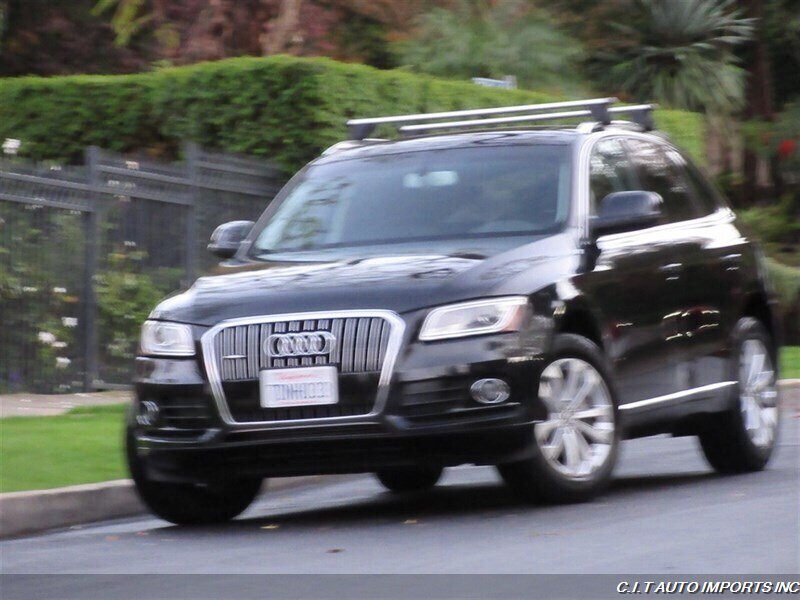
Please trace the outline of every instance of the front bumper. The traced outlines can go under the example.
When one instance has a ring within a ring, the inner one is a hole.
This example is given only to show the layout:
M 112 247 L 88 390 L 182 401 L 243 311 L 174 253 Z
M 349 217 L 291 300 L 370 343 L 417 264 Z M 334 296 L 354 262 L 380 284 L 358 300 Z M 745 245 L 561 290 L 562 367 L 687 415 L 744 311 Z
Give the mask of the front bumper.
M 531 445 L 531 424 L 545 417 L 545 412 L 534 392 L 544 356 L 521 350 L 520 335 L 509 333 L 458 340 L 407 344 L 398 358 L 382 412 L 341 423 L 312 422 L 264 427 L 226 423 L 221 417 L 201 365 L 196 359 L 137 358 L 136 399 L 130 422 L 138 454 L 148 474 L 153 479 L 194 481 L 227 476 L 263 477 L 375 471 L 386 467 L 423 464 L 446 466 L 466 463 L 493 464 L 524 457 Z M 474 381 L 489 377 L 506 380 L 512 390 L 508 400 L 498 405 L 484 405 L 473 400 L 468 390 Z M 137 423 L 135 416 L 141 402 L 154 401 L 162 407 L 161 422 L 149 427 Z
M 520 459 L 529 455 L 532 428 L 520 425 L 476 429 L 465 433 L 450 432 L 437 435 L 388 435 L 380 431 L 352 430 L 325 437 L 321 432 L 313 437 L 291 440 L 275 440 L 272 436 L 265 440 L 234 441 L 230 439 L 198 445 L 166 444 L 162 441 L 139 436 L 137 442 L 138 454 L 149 479 L 178 482 L 214 481 L 223 479 L 252 477 L 256 478 L 372 472 L 392 467 L 421 465 L 450 466 L 467 463 L 476 464 L 494 464 Z

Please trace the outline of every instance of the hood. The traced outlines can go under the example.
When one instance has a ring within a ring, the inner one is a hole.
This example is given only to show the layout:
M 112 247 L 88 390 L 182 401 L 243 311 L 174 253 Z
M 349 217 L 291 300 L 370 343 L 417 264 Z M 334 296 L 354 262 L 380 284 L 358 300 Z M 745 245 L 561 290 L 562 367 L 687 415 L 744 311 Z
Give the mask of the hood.
M 570 256 L 566 244 L 553 240 L 563 236 L 555 236 L 497 252 L 491 256 L 475 252 L 467 253 L 390 254 L 340 260 L 325 260 L 288 264 L 284 262 L 250 262 L 229 268 L 229 273 L 201 278 L 187 291 L 163 301 L 151 314 L 152 318 L 210 326 L 227 319 L 273 314 L 352 309 L 387 309 L 402 313 L 461 300 L 507 294 L 527 294 L 550 282 L 550 276 L 520 277 L 523 273 Z

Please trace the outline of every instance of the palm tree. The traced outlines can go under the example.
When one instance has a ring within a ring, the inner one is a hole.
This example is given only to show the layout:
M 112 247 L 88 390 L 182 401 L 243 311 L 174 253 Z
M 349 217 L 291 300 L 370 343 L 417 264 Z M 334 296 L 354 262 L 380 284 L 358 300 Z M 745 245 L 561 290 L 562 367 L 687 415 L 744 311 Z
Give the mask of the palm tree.
M 462 78 L 515 76 L 522 87 L 555 88 L 564 91 L 572 91 L 581 86 L 576 66 L 583 52 L 580 44 L 560 31 L 548 14 L 531 7 L 531 3 L 520 0 L 505 0 L 498 2 L 487 0 L 459 0 L 451 9 L 435 8 L 421 16 L 414 35 L 400 46 L 399 53 L 403 64 L 422 72 L 441 76 Z
M 632 4 L 634 11 L 628 24 L 615 23 L 614 27 L 624 36 L 620 47 L 602 56 L 601 63 L 610 68 L 605 71 L 606 82 L 639 100 L 651 100 L 674 107 L 725 115 L 742 108 L 745 71 L 738 66 L 734 48 L 750 39 L 754 29 L 754 19 L 744 18 L 732 0 L 638 0 Z

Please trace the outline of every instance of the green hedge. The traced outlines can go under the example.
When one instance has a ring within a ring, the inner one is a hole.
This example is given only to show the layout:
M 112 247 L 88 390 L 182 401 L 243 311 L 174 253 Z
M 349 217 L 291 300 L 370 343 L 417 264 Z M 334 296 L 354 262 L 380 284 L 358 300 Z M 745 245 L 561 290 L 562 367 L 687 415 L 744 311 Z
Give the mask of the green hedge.
M 47 78 L 25 77 L 0 80 L 0 139 L 9 137 L 23 140 L 22 154 L 34 158 L 78 162 L 86 145 L 96 145 L 116 151 L 146 150 L 174 155 L 183 139 L 221 150 L 273 157 L 289 169 L 296 169 L 345 135 L 344 119 L 357 116 L 433 111 L 561 100 L 550 94 L 519 90 L 503 90 L 480 87 L 468 82 L 446 80 L 399 71 L 387 71 L 320 58 L 312 59 L 277 56 L 266 58 L 240 58 L 125 76 L 74 76 Z M 701 116 L 686 112 L 661 110 L 657 112 L 657 123 L 694 156 L 702 160 L 704 128 Z

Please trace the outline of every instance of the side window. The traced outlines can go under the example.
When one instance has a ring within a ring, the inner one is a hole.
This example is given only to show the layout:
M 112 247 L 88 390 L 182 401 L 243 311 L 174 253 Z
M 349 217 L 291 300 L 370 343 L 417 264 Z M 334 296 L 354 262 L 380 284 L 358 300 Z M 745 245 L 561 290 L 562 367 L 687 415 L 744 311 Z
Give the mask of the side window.
M 590 160 L 591 214 L 596 214 L 599 203 L 607 195 L 613 192 L 635 190 L 638 186 L 634 170 L 622 144 L 619 139 L 605 139 L 600 141 L 594 146 Z
M 721 199 L 720 194 L 694 164 L 681 157 L 686 175 L 695 193 L 696 200 L 703 215 L 710 215 L 724 205 Z
M 677 159 L 680 155 L 671 148 L 647 141 L 635 139 L 625 140 L 640 178 L 642 190 L 655 192 L 661 195 L 664 203 L 662 207 L 663 214 L 661 223 L 673 223 L 696 218 L 701 215 L 695 204 L 692 190 L 680 168 Z

